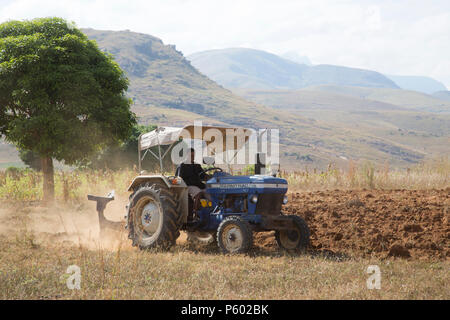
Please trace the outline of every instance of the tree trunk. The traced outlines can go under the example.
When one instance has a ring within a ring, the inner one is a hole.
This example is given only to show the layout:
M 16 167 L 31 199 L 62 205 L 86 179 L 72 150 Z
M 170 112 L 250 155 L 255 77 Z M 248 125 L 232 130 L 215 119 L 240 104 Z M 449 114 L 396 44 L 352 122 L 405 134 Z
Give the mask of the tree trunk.
M 43 175 L 43 202 L 47 204 L 50 204 L 54 202 L 54 172 L 53 161 L 51 157 L 42 157 L 41 160 L 41 164 Z

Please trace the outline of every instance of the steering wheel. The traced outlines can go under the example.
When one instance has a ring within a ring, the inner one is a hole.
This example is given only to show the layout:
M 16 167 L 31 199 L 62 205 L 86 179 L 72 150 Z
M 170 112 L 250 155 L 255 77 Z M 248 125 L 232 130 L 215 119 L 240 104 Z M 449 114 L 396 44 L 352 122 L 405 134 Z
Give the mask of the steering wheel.
M 211 167 L 213 168 L 209 168 L 203 171 L 206 173 L 210 171 L 214 170 L 214 173 L 213 174 L 218 171 L 220 172 L 224 172 L 223 171 L 221 168 L 217 167 Z

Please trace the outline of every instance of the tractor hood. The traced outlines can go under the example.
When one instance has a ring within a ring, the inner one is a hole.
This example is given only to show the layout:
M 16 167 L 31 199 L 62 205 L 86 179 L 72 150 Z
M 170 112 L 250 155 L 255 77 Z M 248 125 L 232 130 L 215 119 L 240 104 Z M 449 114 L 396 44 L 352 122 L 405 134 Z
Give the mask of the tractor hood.
M 287 180 L 271 176 L 262 175 L 240 176 L 222 175 L 224 176 L 216 176 L 207 181 L 207 188 L 210 193 L 222 192 L 229 193 L 286 193 L 288 188 Z

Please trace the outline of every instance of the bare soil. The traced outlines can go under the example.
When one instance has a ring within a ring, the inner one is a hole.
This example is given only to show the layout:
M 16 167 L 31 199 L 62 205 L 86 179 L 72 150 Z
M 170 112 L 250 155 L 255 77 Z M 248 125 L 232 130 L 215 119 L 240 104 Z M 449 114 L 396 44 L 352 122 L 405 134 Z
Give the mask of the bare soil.
M 299 215 L 307 221 L 311 231 L 311 246 L 313 251 L 334 254 L 349 254 L 356 256 L 396 257 L 418 259 L 442 259 L 446 260 L 450 258 L 450 188 L 443 190 L 392 190 L 388 191 L 374 190 L 347 191 L 343 190 L 291 193 L 290 202 L 284 209 L 285 214 Z M 275 249 L 277 245 L 273 238 L 272 232 L 256 234 L 255 243 L 265 249 Z

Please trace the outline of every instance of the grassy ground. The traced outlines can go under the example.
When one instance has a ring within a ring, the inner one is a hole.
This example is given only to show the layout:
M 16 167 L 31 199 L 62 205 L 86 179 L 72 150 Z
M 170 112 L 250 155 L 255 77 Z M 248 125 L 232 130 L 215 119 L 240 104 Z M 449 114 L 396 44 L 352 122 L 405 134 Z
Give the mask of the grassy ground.
M 330 164 L 326 170 L 318 170 L 314 169 L 290 172 L 281 172 L 281 177 L 288 180 L 290 191 L 306 191 L 344 189 L 378 189 L 382 190 L 405 189 L 415 190 L 434 189 L 444 189 L 450 186 L 450 158 L 443 157 L 419 164 L 409 169 L 392 169 L 387 165 L 376 165 L 367 161 L 356 162 L 350 161 L 347 170 L 338 169 Z M 113 189 L 121 196 L 128 197 L 127 188 L 136 174 L 135 170 L 111 171 L 94 171 L 86 170 L 64 171 L 58 170 L 55 175 L 56 198 L 65 202 L 77 203 L 86 198 L 86 194 L 91 193 L 105 194 Z M 0 171 L 0 200 L 19 200 L 34 201 L 42 198 L 42 175 L 29 169 L 21 169 L 14 168 Z M 242 174 L 242 172 L 235 172 L 234 174 Z M 173 174 L 174 169 L 168 175 Z
M 429 261 L 383 260 L 350 258 L 340 261 L 334 257 L 317 256 L 313 254 L 294 256 L 257 251 L 252 255 L 226 256 L 215 252 L 199 251 L 186 245 L 178 246 L 170 252 L 144 252 L 133 249 L 106 250 L 60 245 L 40 244 L 30 236 L 25 235 L 15 238 L 0 238 L 0 299 L 7 299 L 450 299 L 449 262 Z M 66 283 L 69 276 L 66 272 L 69 265 L 78 265 L 81 271 L 81 290 L 69 290 Z M 366 283 L 369 276 L 366 269 L 370 265 L 378 265 L 381 273 L 381 288 L 369 290 Z
M 0 299 L 450 299 L 450 263 L 447 259 L 436 260 L 429 258 L 424 260 L 366 257 L 355 254 L 340 255 L 314 251 L 298 256 L 285 254 L 256 245 L 255 250 L 249 255 L 226 256 L 218 253 L 218 249 L 197 248 L 183 241 L 169 252 L 143 251 L 130 247 L 129 241 L 117 241 L 117 236 L 99 243 L 91 234 L 97 226 L 94 204 L 86 201 L 86 193 L 105 193 L 114 187 L 117 191 L 117 200 L 108 206 L 107 215 L 118 213 L 112 218 L 121 219 L 128 194 L 124 189 L 136 173 L 132 171 L 112 172 L 57 172 L 56 183 L 58 206 L 51 209 L 39 207 L 41 175 L 30 171 L 0 171 Z M 433 189 L 449 190 L 449 160 L 443 160 L 402 171 L 393 171 L 388 168 L 377 168 L 368 163 L 355 164 L 346 171 L 337 170 L 331 167 L 326 171 L 282 173 L 290 182 L 290 190 L 300 191 L 365 188 L 370 189 Z M 70 265 L 79 265 L 81 272 L 81 290 L 69 290 L 66 283 L 70 275 L 65 272 Z M 368 290 L 366 282 L 369 277 L 367 270 L 369 265 L 378 265 L 381 272 L 381 289 Z

